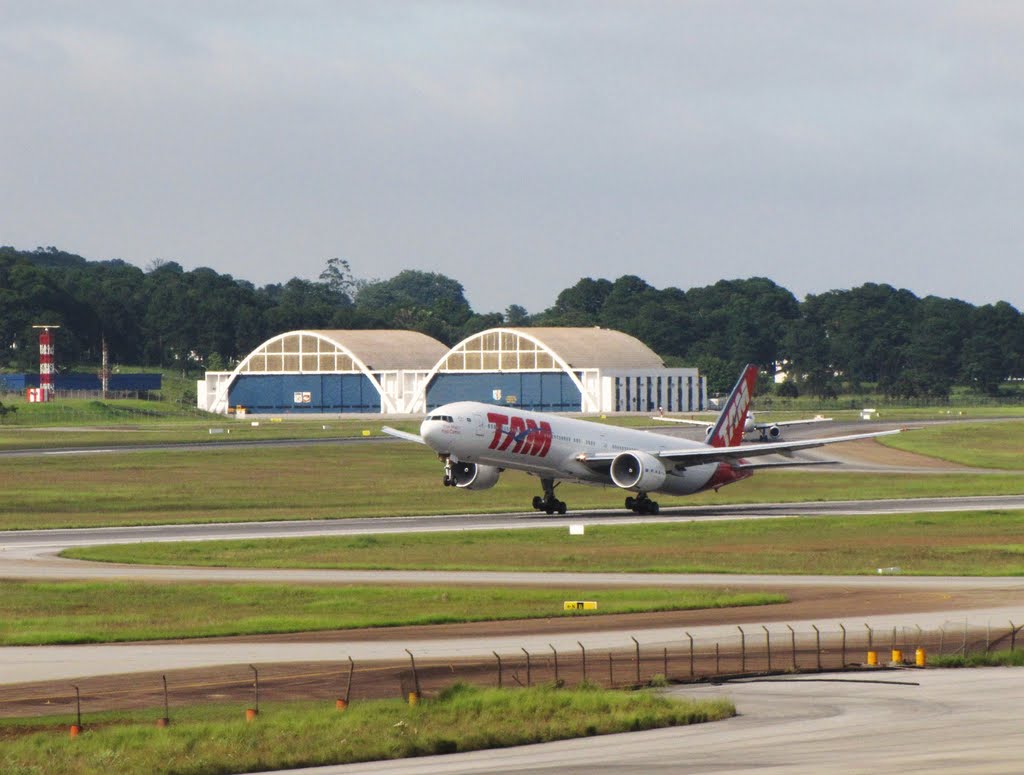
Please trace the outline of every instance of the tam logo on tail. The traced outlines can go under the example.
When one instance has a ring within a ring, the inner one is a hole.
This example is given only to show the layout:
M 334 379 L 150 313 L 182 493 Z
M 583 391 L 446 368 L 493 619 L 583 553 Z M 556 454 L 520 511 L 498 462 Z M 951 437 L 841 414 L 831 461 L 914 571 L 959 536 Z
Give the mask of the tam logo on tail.
M 739 379 L 729 396 L 714 427 L 708 437 L 708 443 L 713 447 L 726 447 L 737 446 L 741 444 L 745 424 L 758 373 L 758 366 L 748 364 Z

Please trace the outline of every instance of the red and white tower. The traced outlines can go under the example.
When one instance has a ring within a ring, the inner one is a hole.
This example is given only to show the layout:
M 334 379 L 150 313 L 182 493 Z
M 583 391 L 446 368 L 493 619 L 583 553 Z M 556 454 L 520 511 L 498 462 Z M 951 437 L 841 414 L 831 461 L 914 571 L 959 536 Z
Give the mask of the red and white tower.
M 34 325 L 33 328 L 41 329 L 39 338 L 40 358 L 39 384 L 40 398 L 41 402 L 48 402 L 52 400 L 54 395 L 54 357 L 55 353 L 51 329 L 59 328 L 59 325 Z

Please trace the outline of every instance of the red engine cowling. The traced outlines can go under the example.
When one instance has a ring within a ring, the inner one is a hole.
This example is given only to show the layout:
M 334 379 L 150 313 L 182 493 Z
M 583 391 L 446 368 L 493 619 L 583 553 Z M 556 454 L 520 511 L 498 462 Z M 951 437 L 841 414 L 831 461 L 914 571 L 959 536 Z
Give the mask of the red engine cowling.
M 459 462 L 452 465 L 452 479 L 456 487 L 472 490 L 478 490 L 489 489 L 497 484 L 501 470 L 494 466 Z
M 615 485 L 623 489 L 634 490 L 641 492 L 651 492 L 658 491 L 664 483 L 667 475 L 664 465 L 658 459 L 646 452 L 640 451 L 622 452 L 613 459 L 610 469 L 610 475 Z

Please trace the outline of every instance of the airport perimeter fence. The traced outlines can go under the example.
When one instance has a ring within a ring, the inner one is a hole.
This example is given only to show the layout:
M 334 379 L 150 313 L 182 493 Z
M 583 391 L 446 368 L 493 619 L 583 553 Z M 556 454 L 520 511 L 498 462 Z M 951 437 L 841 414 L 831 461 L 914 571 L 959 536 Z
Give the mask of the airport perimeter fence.
M 922 667 L 935 657 L 1017 650 L 1022 626 L 1010 622 L 981 628 L 966 622 L 931 630 L 918 627 L 875 628 L 849 625 L 795 629 L 788 625 L 736 627 L 736 633 L 720 638 L 694 637 L 684 631 L 666 639 L 646 643 L 624 633 L 622 648 L 589 649 L 581 640 L 572 648 L 522 649 L 474 659 L 419 658 L 409 650 L 407 660 L 355 662 L 345 656 L 334 662 L 271 663 L 88 678 L 72 681 L 0 686 L 0 718 L 54 718 L 57 725 L 65 719 L 112 711 L 159 711 L 158 723 L 167 723 L 175 707 L 216 704 L 254 717 L 262 701 L 323 700 L 326 707 L 343 709 L 353 702 L 390 697 L 413 701 L 428 699 L 457 682 L 507 688 L 544 685 L 573 687 L 583 684 L 620 689 L 670 683 L 717 682 L 742 677 L 855 670 L 874 670 Z

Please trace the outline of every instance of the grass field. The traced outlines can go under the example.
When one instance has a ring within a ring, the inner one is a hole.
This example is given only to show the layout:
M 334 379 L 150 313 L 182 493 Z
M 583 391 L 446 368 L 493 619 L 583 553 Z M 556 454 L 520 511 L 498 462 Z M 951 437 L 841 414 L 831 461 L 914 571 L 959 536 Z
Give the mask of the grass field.
M 396 443 L 355 443 L 325 445 L 70 455 L 6 458 L 0 468 L 0 530 L 111 525 L 326 518 L 437 513 L 462 513 L 528 510 L 532 497 L 540 492 L 539 480 L 518 472 L 505 472 L 496 488 L 473 492 L 441 487 L 441 466 L 433 455 L 419 445 Z M 1024 494 L 1024 475 L 947 474 L 921 475 L 802 471 L 760 471 L 752 479 L 721 490 L 688 497 L 659 497 L 662 506 L 959 495 Z M 624 494 L 618 489 L 566 484 L 559 488 L 559 496 L 574 510 L 590 508 L 622 509 Z
M 921 428 L 912 432 L 884 438 L 882 442 L 887 446 L 974 467 L 1024 471 L 1024 424 L 1015 421 L 1004 423 L 959 423 Z
M 243 722 L 237 709 L 212 706 L 175 709 L 171 726 L 162 729 L 154 728 L 152 715 L 108 715 L 86 720 L 85 733 L 74 739 L 67 738 L 67 723 L 60 724 L 61 733 L 54 732 L 54 720 L 45 720 L 50 729 L 39 733 L 23 722 L 0 724 L 4 771 L 13 775 L 91 775 L 98 772 L 193 775 L 212 773 L 239 773 L 450 753 L 713 721 L 736 715 L 734 706 L 726 700 L 683 701 L 649 692 L 615 692 L 584 688 L 572 690 L 546 688 L 491 690 L 456 685 L 436 699 L 411 707 L 397 700 L 357 703 L 343 713 L 315 704 L 262 705 L 255 723 Z
M 258 541 L 221 541 L 100 546 L 68 550 L 66 556 L 100 561 L 266 568 L 324 568 L 634 572 L 849 575 L 875 573 L 879 567 L 899 566 L 906 575 L 1019 575 L 1024 573 L 1024 512 L 981 511 L 952 513 L 702 522 L 617 526 L 588 526 L 586 535 L 569 537 L 564 529 L 525 530 L 307 538 Z
M 278 585 L 264 584 L 173 584 L 124 582 L 5 582 L 0 600 L 0 645 L 37 645 L 152 640 L 375 627 L 587 615 L 563 611 L 563 600 L 598 600 L 599 614 L 753 606 L 785 602 L 783 595 L 765 593 L 741 593 L 723 590 L 601 589 L 463 587 Z

